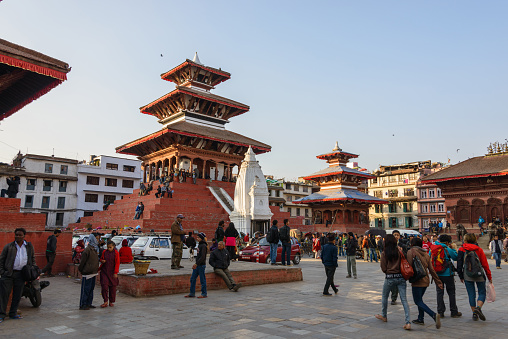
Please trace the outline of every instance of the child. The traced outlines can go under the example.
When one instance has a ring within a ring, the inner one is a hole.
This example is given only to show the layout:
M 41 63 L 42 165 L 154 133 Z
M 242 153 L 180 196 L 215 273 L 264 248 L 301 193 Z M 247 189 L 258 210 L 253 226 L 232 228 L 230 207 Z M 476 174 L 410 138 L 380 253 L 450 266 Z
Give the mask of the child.
M 132 263 L 133 259 L 132 250 L 128 245 L 128 241 L 127 239 L 123 239 L 122 242 L 122 246 L 119 251 L 120 261 L 121 264 L 125 264 Z
M 108 295 L 109 297 L 109 306 L 113 308 L 116 297 L 116 287 L 118 284 L 118 276 L 120 261 L 119 252 L 116 250 L 114 241 L 109 240 L 107 243 L 107 250 L 103 251 L 100 262 L 102 263 L 99 269 L 100 273 L 101 293 L 105 303 L 101 305 L 102 309 L 108 306 Z

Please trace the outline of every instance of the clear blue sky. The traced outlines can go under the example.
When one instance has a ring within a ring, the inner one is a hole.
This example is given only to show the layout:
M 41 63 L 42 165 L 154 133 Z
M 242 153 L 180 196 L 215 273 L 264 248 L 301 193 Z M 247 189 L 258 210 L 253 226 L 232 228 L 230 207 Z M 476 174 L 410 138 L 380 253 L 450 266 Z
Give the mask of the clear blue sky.
M 198 53 L 203 64 L 224 69 L 232 74 L 232 79 L 218 86 L 214 93 L 251 105 L 251 111 L 233 120 L 226 128 L 272 145 L 272 152 L 258 157 L 265 173 L 292 179 L 324 168 L 326 164 L 314 156 L 332 150 L 336 139 L 343 149 L 360 155 L 359 163 L 372 171 L 380 165 L 425 160 L 458 162 L 485 153 L 489 142 L 507 139 L 508 75 L 508 26 L 506 1 L 167 1 L 107 1 L 5 0 L 0 3 L 0 29 L 2 38 L 70 63 L 72 69 L 66 82 L 4 121 L 0 125 L 0 161 L 9 162 L 17 151 L 50 155 L 54 147 L 56 156 L 85 159 L 91 154 L 114 154 L 115 147 L 158 130 L 156 118 L 139 113 L 139 108 L 173 89 L 175 85 L 160 79 L 160 74 Z

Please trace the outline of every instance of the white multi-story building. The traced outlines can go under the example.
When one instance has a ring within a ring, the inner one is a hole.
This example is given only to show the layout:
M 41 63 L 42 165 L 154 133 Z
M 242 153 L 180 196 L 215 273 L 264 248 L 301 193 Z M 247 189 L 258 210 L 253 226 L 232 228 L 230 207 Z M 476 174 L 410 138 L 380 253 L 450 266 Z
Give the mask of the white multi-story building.
M 139 188 L 142 175 L 141 168 L 141 161 L 109 156 L 102 155 L 100 156 L 91 156 L 89 162 L 85 164 L 77 164 L 77 171 L 78 182 L 77 193 L 77 217 L 90 216 L 96 211 L 103 210 L 103 206 L 108 202 L 112 203 L 116 200 L 122 199 L 124 195 L 131 194 L 135 188 Z
M 50 228 L 59 227 L 66 227 L 68 224 L 76 221 L 77 181 L 77 160 L 48 156 L 29 154 L 24 155 L 18 154 L 13 161 L 13 166 L 8 170 L 13 175 L 20 176 L 20 183 L 17 198 L 21 199 L 21 211 L 31 213 L 42 213 L 46 215 L 46 226 Z M 6 173 L 0 173 L 2 175 L 10 175 Z

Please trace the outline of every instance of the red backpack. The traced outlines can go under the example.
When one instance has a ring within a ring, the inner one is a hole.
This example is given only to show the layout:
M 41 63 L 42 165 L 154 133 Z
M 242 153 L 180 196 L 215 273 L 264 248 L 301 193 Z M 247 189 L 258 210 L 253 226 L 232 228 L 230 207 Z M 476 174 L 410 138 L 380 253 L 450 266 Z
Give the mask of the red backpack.
M 431 252 L 431 263 L 433 267 L 437 274 L 441 274 L 442 273 L 449 267 L 447 258 L 446 257 L 446 252 L 445 248 L 441 245 L 437 245 L 433 244 L 430 248 Z

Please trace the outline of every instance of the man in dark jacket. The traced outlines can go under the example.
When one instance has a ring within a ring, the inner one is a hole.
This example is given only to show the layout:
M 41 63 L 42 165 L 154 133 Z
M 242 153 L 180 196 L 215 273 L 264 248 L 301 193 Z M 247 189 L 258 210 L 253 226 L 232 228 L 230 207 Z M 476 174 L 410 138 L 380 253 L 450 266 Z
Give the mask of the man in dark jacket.
M 221 220 L 215 232 L 215 238 L 218 242 L 220 241 L 224 241 L 225 234 L 224 227 L 224 222 L 225 221 Z
M 15 241 L 6 245 L 0 255 L 0 324 L 6 316 L 8 300 L 12 289 L 12 298 L 9 316 L 12 319 L 21 319 L 22 317 L 17 314 L 17 309 L 22 296 L 23 288 L 25 282 L 21 270 L 26 265 L 35 265 L 35 253 L 33 245 L 29 242 L 25 241 L 26 230 L 18 227 L 15 231 Z
M 56 256 L 57 240 L 57 239 L 61 233 L 61 230 L 57 229 L 58 230 L 55 230 L 53 235 L 49 236 L 47 240 L 47 245 L 46 254 L 47 264 L 42 270 L 42 274 L 44 274 L 48 276 L 49 277 L 53 277 L 52 271 L 52 267 Z
M 322 248 L 321 256 L 322 262 L 325 268 L 325 271 L 327 278 L 324 288 L 323 295 L 325 296 L 329 296 L 333 295 L 329 293 L 329 289 L 331 286 L 336 295 L 338 293 L 338 289 L 334 283 L 334 275 L 335 271 L 338 266 L 337 259 L 338 261 L 338 249 L 335 245 L 335 237 L 333 233 L 329 233 L 328 236 L 328 241 Z
M 356 238 L 354 236 L 353 232 L 349 232 L 348 234 L 349 238 L 345 243 L 347 259 L 347 268 L 348 274 L 345 278 L 351 278 L 352 276 L 351 274 L 352 272 L 355 280 L 357 278 L 356 263 L 356 251 L 358 246 L 358 242 Z
M 6 178 L 7 183 L 8 185 L 8 189 L 2 189 L 0 195 L 0 197 L 5 197 L 6 193 L 8 198 L 16 198 L 18 192 L 20 181 L 20 177 L 16 176 L 12 178 Z
M 282 253 L 281 257 L 282 265 L 284 266 L 286 265 L 290 266 L 291 246 L 290 228 L 288 224 L 288 219 L 284 219 L 284 225 L 279 231 L 279 237 L 282 244 Z
M 231 259 L 229 253 L 225 248 L 225 245 L 223 241 L 218 242 L 218 248 L 210 254 L 209 263 L 214 269 L 214 272 L 222 278 L 230 290 L 237 292 L 240 287 L 241 287 L 241 283 L 236 284 L 228 268 L 230 264 Z
M 197 298 L 206 298 L 207 296 L 206 279 L 205 274 L 206 262 L 206 258 L 208 250 L 207 239 L 205 233 L 202 232 L 198 234 L 199 243 L 198 247 L 198 251 L 196 259 L 196 263 L 192 267 L 193 271 L 190 280 L 191 283 L 190 288 L 190 293 L 184 297 L 186 298 L 195 297 L 195 291 L 196 283 L 198 275 L 199 275 L 201 287 L 201 295 Z
M 93 233 L 89 235 L 88 241 L 88 245 L 83 252 L 78 270 L 82 275 L 80 303 L 79 310 L 88 310 L 96 307 L 92 305 L 93 299 L 93 293 L 99 266 L 99 245 L 98 241 L 101 235 L 97 233 Z
M 277 226 L 278 221 L 274 219 L 272 225 L 267 234 L 267 240 L 270 244 L 270 255 L 271 265 L 276 265 L 277 252 L 279 240 L 280 240 L 279 233 Z

